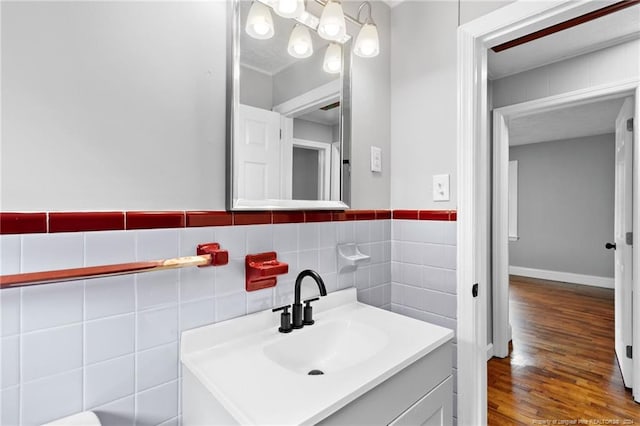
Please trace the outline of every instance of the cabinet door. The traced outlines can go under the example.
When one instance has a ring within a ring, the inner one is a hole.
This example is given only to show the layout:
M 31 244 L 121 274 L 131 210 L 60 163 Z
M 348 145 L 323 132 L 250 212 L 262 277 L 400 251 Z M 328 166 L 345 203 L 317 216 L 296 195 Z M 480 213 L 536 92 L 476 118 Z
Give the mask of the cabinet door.
M 418 425 L 425 426 L 435 426 L 452 425 L 452 415 L 453 395 L 452 378 L 450 375 L 448 378 L 390 423 L 391 426 L 414 426 Z

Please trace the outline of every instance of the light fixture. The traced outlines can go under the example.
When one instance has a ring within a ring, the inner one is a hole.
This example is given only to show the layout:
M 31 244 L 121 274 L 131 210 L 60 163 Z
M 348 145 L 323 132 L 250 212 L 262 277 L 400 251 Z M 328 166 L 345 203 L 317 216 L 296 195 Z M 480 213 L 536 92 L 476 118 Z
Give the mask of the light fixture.
M 323 70 L 328 73 L 332 74 L 336 74 L 342 72 L 342 55 L 341 46 L 336 43 L 330 43 L 325 53 L 323 65 Z
M 307 27 L 300 24 L 296 24 L 291 33 L 288 44 L 288 53 L 295 58 L 309 58 L 313 53 L 313 46 L 311 36 Z
M 274 36 L 274 30 L 273 19 L 271 15 L 269 7 L 255 0 L 252 4 L 248 14 L 245 30 L 253 38 L 262 40 L 269 39 Z
M 336 0 L 329 0 L 324 7 L 317 30 L 319 36 L 326 40 L 335 41 L 341 40 L 346 35 L 346 25 L 345 18 L 341 4 Z
M 357 19 L 360 20 L 360 15 L 364 7 L 368 6 L 368 15 L 357 36 L 354 47 L 354 53 L 359 56 L 365 58 L 369 58 L 377 56 L 379 53 L 379 40 L 377 28 L 371 16 L 371 5 L 368 1 L 361 4 L 358 11 Z
M 274 12 L 278 15 L 285 18 L 296 18 L 300 17 L 305 10 L 304 0 L 276 0 L 274 6 Z

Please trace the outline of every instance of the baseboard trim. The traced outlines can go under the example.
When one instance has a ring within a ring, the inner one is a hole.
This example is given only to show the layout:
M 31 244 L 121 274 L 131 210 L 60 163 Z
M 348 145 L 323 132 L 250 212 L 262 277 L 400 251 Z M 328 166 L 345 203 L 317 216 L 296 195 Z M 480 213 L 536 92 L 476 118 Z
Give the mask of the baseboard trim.
M 571 273 L 522 267 L 516 266 L 509 266 L 509 274 L 541 279 L 579 284 L 614 289 L 614 279 L 612 278 Z
M 494 355 L 493 343 L 489 343 L 487 346 L 486 351 L 486 358 L 488 362 Z

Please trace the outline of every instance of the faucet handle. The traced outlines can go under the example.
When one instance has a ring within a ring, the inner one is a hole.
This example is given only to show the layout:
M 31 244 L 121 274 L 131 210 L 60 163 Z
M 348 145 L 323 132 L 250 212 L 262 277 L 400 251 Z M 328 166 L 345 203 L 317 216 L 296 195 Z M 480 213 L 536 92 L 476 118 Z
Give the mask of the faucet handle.
M 281 307 L 272 309 L 272 312 L 283 311 L 281 315 L 281 324 L 278 330 L 282 333 L 288 333 L 292 331 L 291 316 L 288 310 L 292 305 L 286 305 Z
M 305 305 L 304 310 L 303 321 L 303 325 L 310 325 L 314 324 L 314 320 L 312 318 L 312 309 L 311 302 L 319 300 L 319 296 L 315 298 L 309 299 L 304 301 Z

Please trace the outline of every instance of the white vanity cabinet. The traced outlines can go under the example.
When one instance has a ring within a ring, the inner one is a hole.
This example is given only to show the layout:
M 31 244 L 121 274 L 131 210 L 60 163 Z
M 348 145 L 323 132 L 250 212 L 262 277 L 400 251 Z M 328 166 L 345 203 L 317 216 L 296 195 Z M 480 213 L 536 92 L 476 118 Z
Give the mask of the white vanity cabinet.
M 452 381 L 452 331 L 447 329 L 357 302 L 357 289 L 351 288 L 332 293 L 315 302 L 314 309 L 315 324 L 286 334 L 278 332 L 280 317 L 269 310 L 184 332 L 181 339 L 182 383 L 182 422 L 183 426 L 204 425 L 316 425 L 451 425 L 453 396 Z M 323 375 L 308 375 L 321 370 Z
M 447 343 L 405 368 L 379 385 L 318 423 L 322 425 L 392 425 L 396 426 L 437 425 L 451 425 L 453 417 L 452 409 L 453 399 L 452 354 L 451 343 Z

